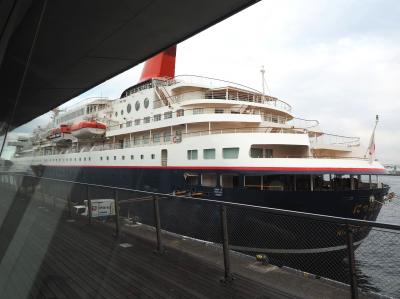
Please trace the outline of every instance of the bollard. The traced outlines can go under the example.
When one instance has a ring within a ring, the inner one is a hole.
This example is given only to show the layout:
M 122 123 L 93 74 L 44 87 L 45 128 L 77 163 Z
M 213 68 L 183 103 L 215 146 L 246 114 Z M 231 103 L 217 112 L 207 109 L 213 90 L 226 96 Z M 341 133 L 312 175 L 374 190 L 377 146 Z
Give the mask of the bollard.
M 86 194 L 88 209 L 88 223 L 91 224 L 92 222 L 92 209 L 91 200 L 89 194 L 89 187 L 90 186 L 86 185 Z
M 349 273 L 350 277 L 351 297 L 353 299 L 358 299 L 358 289 L 356 273 L 355 264 L 354 248 L 353 243 L 353 231 L 350 225 L 346 224 L 347 245 L 348 253 Z
M 222 235 L 222 239 L 224 262 L 224 278 L 220 280 L 222 281 L 220 282 L 228 283 L 226 282 L 231 282 L 233 279 L 230 268 L 230 263 L 229 246 L 228 229 L 227 222 L 226 207 L 223 205 L 220 206 L 221 229 Z
M 118 194 L 118 189 L 114 189 L 114 193 L 115 195 L 114 199 L 115 217 L 115 237 L 119 238 L 120 234 L 120 230 L 119 215 L 119 211 Z
M 162 247 L 161 230 L 160 218 L 159 207 L 159 202 L 157 197 L 155 196 L 153 196 L 153 202 L 155 223 L 157 242 L 157 246 L 156 253 L 159 254 L 163 254 L 164 252 L 163 245 Z

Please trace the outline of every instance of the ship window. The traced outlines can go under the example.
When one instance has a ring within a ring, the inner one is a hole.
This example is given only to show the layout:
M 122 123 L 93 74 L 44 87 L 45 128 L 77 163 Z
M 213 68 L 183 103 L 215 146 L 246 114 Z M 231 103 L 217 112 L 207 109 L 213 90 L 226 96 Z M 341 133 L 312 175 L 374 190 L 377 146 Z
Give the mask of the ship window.
M 203 108 L 195 108 L 194 107 L 193 112 L 194 115 L 199 114 L 203 114 L 204 110 Z
M 126 127 L 131 127 L 132 123 L 132 121 L 128 121 L 126 124 Z
M 250 150 L 250 154 L 251 158 L 263 158 L 263 149 L 261 148 L 251 148 Z
M 153 133 L 153 142 L 155 143 L 159 143 L 160 141 L 160 134 L 159 133 L 155 133 L 154 135 Z
M 88 160 L 91 161 L 91 157 L 89 157 Z
M 141 140 L 141 136 L 134 136 L 134 145 L 136 145 L 140 144 Z
M 144 137 L 143 135 L 143 144 L 148 144 L 150 139 L 149 135 L 145 135 Z
M 273 150 L 271 149 L 265 149 L 264 156 L 266 158 L 272 158 L 273 156 Z
M 118 116 L 118 112 L 115 112 L 115 116 L 117 117 Z
M 84 161 L 86 161 L 86 157 L 84 157 Z
M 101 155 L 100 160 L 103 160 L 103 157 Z
M 150 123 L 150 117 L 146 117 L 142 120 L 144 120 L 144 123 Z
M 235 110 L 231 110 L 231 114 L 240 114 L 240 111 Z
M 154 115 L 154 121 L 160 121 L 161 119 L 161 114 L 156 114 L 158 115 Z
M 134 159 L 134 155 L 133 155 L 130 156 L 132 161 Z
M 245 176 L 244 181 L 244 187 L 247 188 L 252 188 L 261 189 L 262 183 L 262 177 L 260 176 Z
M 125 114 L 124 113 L 123 109 L 122 111 L 121 109 L 121 115 Z
M 144 100 L 144 107 L 147 109 L 149 105 L 149 100 L 150 99 L 146 98 Z
M 81 158 L 79 158 L 79 161 L 81 161 Z
M 155 159 L 155 154 L 151 154 L 151 159 Z
M 215 149 L 204 149 L 203 152 L 203 158 L 206 159 L 215 159 Z
M 125 160 L 125 156 L 121 156 L 121 159 L 124 160 Z
M 140 125 L 141 121 L 141 119 L 135 119 L 134 124 L 136 125 Z
M 109 156 L 107 156 L 106 159 L 109 160 Z
M 116 156 L 114 156 L 114 160 L 116 160 Z
M 239 148 L 223 148 L 223 158 L 226 159 L 237 159 L 239 154 Z
M 191 186 L 197 186 L 199 183 L 199 175 L 197 174 L 189 173 L 185 173 L 184 176 L 186 183 Z
M 168 111 L 164 113 L 164 119 L 168 119 L 172 118 L 172 111 Z
M 217 184 L 217 175 L 213 173 L 209 174 L 207 173 L 203 173 L 201 176 L 201 185 L 207 187 L 215 187 Z
M 224 113 L 224 109 L 215 109 L 215 113 L 219 114 Z
M 127 113 L 130 113 L 131 111 L 131 104 L 128 104 L 127 107 Z
M 144 158 L 144 155 L 142 153 L 140 156 L 141 160 L 145 159 Z
M 220 177 L 220 183 L 221 187 L 226 188 L 231 188 L 238 187 L 239 185 L 239 175 L 237 174 L 222 174 Z
M 176 111 L 176 116 L 179 117 L 184 116 L 184 110 L 182 109 L 180 109 Z
M 135 105 L 135 109 L 137 112 L 140 108 L 140 102 L 138 101 L 136 101 Z
M 171 132 L 164 132 L 163 136 L 164 134 L 164 142 L 169 142 L 171 139 Z
M 187 156 L 188 160 L 197 160 L 198 158 L 198 151 L 196 150 L 188 150 L 187 152 Z

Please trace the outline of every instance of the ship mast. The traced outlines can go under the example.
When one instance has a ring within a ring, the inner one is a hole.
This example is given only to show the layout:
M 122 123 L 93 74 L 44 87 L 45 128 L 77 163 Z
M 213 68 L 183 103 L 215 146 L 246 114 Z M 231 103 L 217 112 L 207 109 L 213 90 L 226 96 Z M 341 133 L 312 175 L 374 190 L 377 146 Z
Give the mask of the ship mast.
M 260 72 L 261 72 L 262 86 L 262 95 L 265 96 L 265 71 L 264 66 L 262 66 Z

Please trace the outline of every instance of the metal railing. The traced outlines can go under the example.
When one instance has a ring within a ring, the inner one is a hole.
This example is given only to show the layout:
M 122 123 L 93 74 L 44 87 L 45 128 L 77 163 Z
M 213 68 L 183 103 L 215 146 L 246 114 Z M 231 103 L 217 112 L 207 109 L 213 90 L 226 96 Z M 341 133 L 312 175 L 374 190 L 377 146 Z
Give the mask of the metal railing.
M 315 133 L 310 133 L 310 142 L 312 146 L 323 145 L 341 146 L 352 147 L 359 146 L 360 144 L 360 138 L 358 137 L 344 136 L 332 134 L 324 133 L 319 134 Z
M 121 229 L 121 221 L 132 221 L 141 224 L 155 227 L 156 251 L 161 255 L 164 250 L 163 238 L 170 232 L 218 244 L 222 247 L 224 270 L 224 282 L 231 282 L 234 275 L 236 264 L 231 261 L 232 250 L 244 252 L 253 255 L 262 252 L 261 259 L 266 263 L 298 269 L 308 272 L 307 277 L 327 278 L 339 281 L 337 288 L 344 288 L 348 284 L 352 299 L 360 295 L 376 297 L 376 293 L 396 297 L 400 296 L 400 289 L 397 276 L 389 271 L 400 268 L 398 259 L 391 260 L 391 268 L 379 267 L 380 262 L 385 265 L 390 256 L 385 254 L 397 249 L 400 244 L 400 226 L 391 224 L 313 214 L 301 212 L 205 199 L 194 193 L 190 196 L 174 194 L 168 194 L 118 187 L 9 173 L 0 173 L 0 185 L 4 188 L 13 188 L 20 194 L 47 194 L 53 197 L 52 207 L 57 206 L 56 199 L 64 198 L 64 203 L 67 208 L 68 218 L 73 216 L 73 205 L 87 201 L 88 210 L 87 221 L 93 225 L 99 222 L 94 221 L 97 216 L 92 214 L 91 205 L 95 203 L 95 198 L 104 198 L 108 196 L 114 199 L 115 213 L 112 217 L 115 225 L 115 237 L 119 236 Z M 365 274 L 368 264 L 375 271 Z M 375 253 L 374 246 L 379 246 L 379 255 Z

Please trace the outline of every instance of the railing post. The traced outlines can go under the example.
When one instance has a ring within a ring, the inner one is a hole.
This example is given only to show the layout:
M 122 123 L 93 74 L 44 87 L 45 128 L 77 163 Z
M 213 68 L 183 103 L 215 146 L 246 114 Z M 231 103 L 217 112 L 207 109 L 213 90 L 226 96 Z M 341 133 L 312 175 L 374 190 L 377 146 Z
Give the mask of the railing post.
M 119 214 L 119 210 L 118 195 L 118 189 L 114 189 L 114 195 L 115 193 L 114 199 L 115 217 L 115 237 L 119 238 L 120 232 Z
M 164 251 L 162 243 L 161 234 L 160 214 L 159 209 L 159 201 L 157 197 L 153 195 L 154 218 L 155 222 L 156 233 L 157 241 L 157 246 L 156 253 L 159 254 L 163 254 Z
M 231 273 L 230 266 L 229 244 L 228 233 L 227 218 L 226 211 L 226 207 L 223 205 L 221 205 L 220 208 L 221 229 L 222 235 L 222 239 L 224 262 L 224 278 L 220 281 L 225 283 L 229 282 L 233 280 Z
M 71 197 L 70 193 L 67 197 L 68 214 L 68 217 L 71 218 L 72 216 L 72 206 Z
M 358 289 L 356 273 L 355 264 L 354 248 L 353 243 L 353 231 L 350 225 L 347 224 L 346 227 L 347 243 L 348 255 L 349 273 L 350 277 L 351 297 L 353 299 L 358 299 Z
M 91 224 L 92 222 L 92 207 L 89 191 L 89 187 L 90 186 L 86 185 L 86 195 L 88 207 L 88 223 Z

